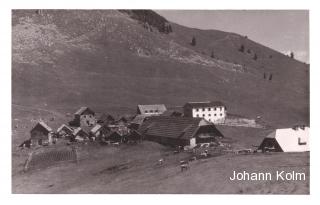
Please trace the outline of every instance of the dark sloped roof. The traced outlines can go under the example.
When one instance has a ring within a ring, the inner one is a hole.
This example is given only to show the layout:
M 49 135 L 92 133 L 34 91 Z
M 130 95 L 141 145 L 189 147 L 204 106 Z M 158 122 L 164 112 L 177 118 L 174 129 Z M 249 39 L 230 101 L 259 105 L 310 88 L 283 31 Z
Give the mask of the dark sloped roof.
M 131 123 L 136 124 L 142 124 L 144 120 L 149 116 L 145 115 L 141 115 L 143 114 L 139 115 L 134 116 L 136 117 L 131 121 Z
M 213 136 L 224 137 L 222 133 L 218 130 L 214 124 L 208 124 L 210 125 L 206 125 L 200 126 L 197 132 L 198 133 L 209 133 L 213 135 Z
M 31 130 L 32 132 L 35 128 L 36 130 L 39 126 L 44 128 L 46 131 L 51 132 L 53 131 L 51 127 L 48 126 L 45 122 L 41 121 L 39 121 Z
M 199 124 L 201 120 L 200 118 L 188 118 L 182 117 L 160 116 L 152 116 L 154 117 L 149 117 L 141 126 L 138 131 L 139 132 L 146 135 L 150 135 L 162 137 L 174 138 L 185 139 L 189 139 L 193 137 L 199 127 Z
M 107 122 L 114 121 L 115 120 L 113 116 L 108 114 L 103 113 L 98 119 L 98 122 Z
M 224 106 L 226 106 L 220 101 L 208 101 L 204 102 L 189 102 L 184 105 L 184 107 L 192 107 L 196 108 L 209 107 Z

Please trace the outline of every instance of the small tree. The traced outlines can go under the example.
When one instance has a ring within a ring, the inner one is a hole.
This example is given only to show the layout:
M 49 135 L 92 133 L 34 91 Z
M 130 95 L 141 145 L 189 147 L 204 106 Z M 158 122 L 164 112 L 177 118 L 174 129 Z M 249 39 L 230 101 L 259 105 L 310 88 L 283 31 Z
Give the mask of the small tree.
M 196 44 L 196 38 L 193 36 L 191 43 L 192 46 L 195 46 Z
M 243 44 L 242 44 L 239 49 L 240 52 L 244 52 L 245 48 Z
M 258 57 L 256 53 L 255 52 L 253 59 L 256 60 L 258 59 Z
M 290 58 L 294 59 L 294 53 L 292 52 L 290 52 Z

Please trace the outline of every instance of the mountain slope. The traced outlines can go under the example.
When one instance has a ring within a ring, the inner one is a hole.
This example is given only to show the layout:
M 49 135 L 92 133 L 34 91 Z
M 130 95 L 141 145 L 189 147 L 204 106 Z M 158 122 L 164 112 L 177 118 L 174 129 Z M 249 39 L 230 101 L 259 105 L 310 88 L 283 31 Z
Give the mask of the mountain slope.
M 170 106 L 182 106 L 186 101 L 220 100 L 226 102 L 229 112 L 252 117 L 261 116 L 273 126 L 290 126 L 297 123 L 308 123 L 309 95 L 309 77 L 308 66 L 239 35 L 220 31 L 192 29 L 168 22 L 162 17 L 151 11 L 133 11 L 97 10 L 88 11 L 68 10 L 14 10 L 12 14 L 12 53 L 13 57 L 12 70 L 13 103 L 47 108 L 65 112 L 71 112 L 85 104 L 100 112 L 121 113 L 134 112 L 136 104 L 164 103 Z M 190 44 L 193 35 L 196 39 L 196 46 Z M 244 44 L 244 53 L 238 50 Z M 258 59 L 253 60 L 255 53 Z M 272 81 L 268 79 L 272 73 Z M 210 57 L 213 50 L 214 58 Z

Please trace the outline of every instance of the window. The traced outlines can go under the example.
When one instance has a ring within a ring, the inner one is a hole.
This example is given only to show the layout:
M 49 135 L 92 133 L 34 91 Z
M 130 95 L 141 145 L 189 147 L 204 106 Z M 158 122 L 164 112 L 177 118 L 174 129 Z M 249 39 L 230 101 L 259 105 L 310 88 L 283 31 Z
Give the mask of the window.
M 205 111 L 205 108 L 202 108 L 203 111 Z
M 156 110 L 154 111 L 157 113 L 160 111 Z
M 150 113 L 153 113 L 153 110 L 150 110 Z
M 145 109 L 145 113 L 148 113 L 147 109 L 146 111 Z
M 219 115 L 222 116 L 222 114 Z
M 216 107 L 215 106 L 214 111 L 216 111 Z
M 197 107 L 196 111 L 198 112 L 199 110 Z
M 211 111 L 211 108 L 208 108 L 208 111 Z
M 211 122 L 211 119 L 209 119 L 209 122 Z
M 208 114 L 208 116 L 211 116 L 211 114 Z
M 205 117 L 205 114 L 203 114 L 203 117 Z
M 213 115 L 216 116 L 216 114 Z
M 196 117 L 199 117 L 199 114 L 197 114 Z

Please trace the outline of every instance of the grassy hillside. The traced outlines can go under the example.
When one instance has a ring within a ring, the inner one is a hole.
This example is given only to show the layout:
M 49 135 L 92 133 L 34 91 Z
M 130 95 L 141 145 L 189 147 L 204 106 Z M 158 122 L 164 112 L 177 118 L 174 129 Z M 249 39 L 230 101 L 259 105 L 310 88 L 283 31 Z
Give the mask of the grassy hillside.
M 190 163 L 190 170 L 183 172 L 180 171 L 179 161 L 188 158 L 188 153 L 173 154 L 173 151 L 156 143 L 148 142 L 144 142 L 137 145 L 122 145 L 118 147 L 105 146 L 105 147 L 90 145 L 85 146 L 79 151 L 83 156 L 78 164 L 72 163 L 59 164 L 55 166 L 45 169 L 36 170 L 20 174 L 14 174 L 12 188 L 12 193 L 18 193 L 67 194 L 65 193 L 76 194 L 82 193 L 89 194 L 183 194 L 309 194 L 309 153 L 278 153 L 239 155 L 230 154 L 194 161 Z M 273 176 L 273 180 L 269 181 L 232 181 L 228 178 L 232 176 L 233 170 L 241 173 L 244 169 L 248 172 L 270 172 Z M 280 170 L 287 172 L 303 172 L 306 176 L 306 180 L 302 181 L 275 181 L 275 172 Z M 164 158 L 164 162 L 163 166 L 157 165 L 159 158 Z
M 229 112 L 251 117 L 262 116 L 270 125 L 282 127 L 300 123 L 308 123 L 309 115 L 309 77 L 308 66 L 239 35 L 215 30 L 203 30 L 193 29 L 170 23 L 172 32 L 162 32 L 157 26 L 168 25 L 165 19 L 154 14 L 142 13 L 143 19 L 136 10 L 134 14 L 110 10 L 79 11 L 75 10 L 43 10 L 42 15 L 33 10 L 13 10 L 12 15 L 12 53 L 13 57 L 12 68 L 12 96 L 14 104 L 48 109 L 62 113 L 75 111 L 80 105 L 87 105 L 100 112 L 121 113 L 134 112 L 136 104 L 164 103 L 170 106 L 182 105 L 188 101 L 221 100 L 227 105 Z M 196 39 L 196 46 L 189 44 L 194 35 Z M 264 79 L 264 72 L 268 77 L 272 74 L 272 80 Z M 244 44 L 244 53 L 238 50 Z M 213 49 L 215 58 L 210 57 Z M 252 59 L 257 53 L 257 60 Z M 144 18 L 155 18 L 148 21 Z

